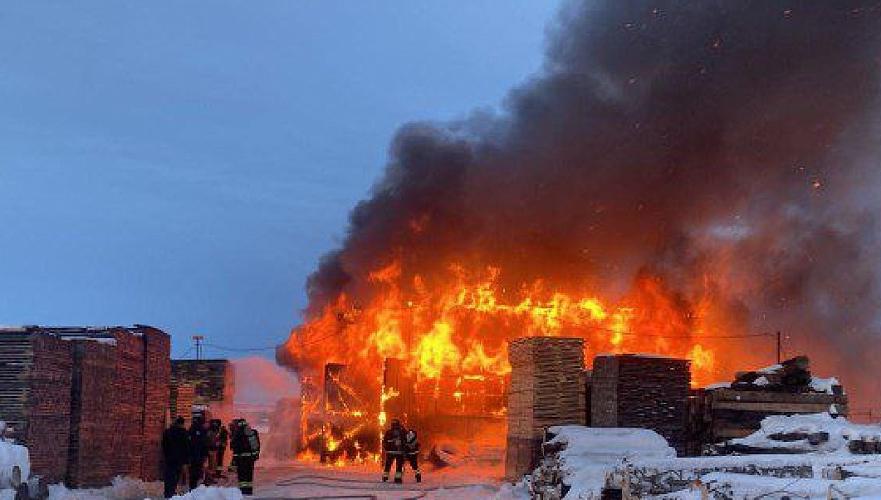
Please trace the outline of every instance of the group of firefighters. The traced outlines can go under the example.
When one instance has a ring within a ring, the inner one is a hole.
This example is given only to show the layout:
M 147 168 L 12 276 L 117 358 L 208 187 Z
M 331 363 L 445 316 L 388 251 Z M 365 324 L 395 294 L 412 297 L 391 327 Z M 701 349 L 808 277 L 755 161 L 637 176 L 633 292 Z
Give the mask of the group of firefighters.
M 169 499 L 175 495 L 179 484 L 185 476 L 190 490 L 196 489 L 200 484 L 211 485 L 224 479 L 224 456 L 228 445 L 232 451 L 232 462 L 230 468 L 236 470 L 240 491 L 245 495 L 253 495 L 253 481 L 255 462 L 259 459 L 260 449 L 259 433 L 249 425 L 245 419 L 234 419 L 226 428 L 218 418 L 206 423 L 203 417 L 193 417 L 191 427 L 186 429 L 184 417 L 180 417 L 163 433 L 162 446 L 164 465 L 164 496 Z M 396 418 L 383 436 L 382 447 L 384 456 L 382 482 L 388 481 L 392 464 L 395 464 L 394 483 L 402 483 L 404 462 L 408 462 L 415 474 L 416 481 L 420 483 L 422 478 L 418 460 L 420 446 L 415 429 L 408 430 Z
M 178 486 L 185 475 L 190 490 L 197 488 L 200 484 L 211 485 L 224 478 L 224 456 L 228 445 L 232 452 L 232 460 L 230 468 L 236 470 L 240 491 L 247 496 L 253 493 L 253 478 L 255 461 L 259 458 L 260 446 L 259 433 L 248 425 L 246 419 L 234 419 L 226 428 L 219 419 L 213 419 L 206 423 L 202 417 L 195 416 L 190 427 L 186 430 L 184 417 L 178 417 L 172 426 L 163 433 L 162 448 L 164 463 L 164 497 L 169 498 L 175 495 Z
M 415 474 L 416 481 L 421 483 L 421 473 L 418 462 L 420 447 L 417 435 L 414 429 L 407 430 L 398 419 L 394 419 L 388 431 L 384 432 L 382 446 L 384 457 L 382 481 L 387 483 L 393 461 L 395 464 L 394 483 L 402 483 L 404 460 L 409 463 Z

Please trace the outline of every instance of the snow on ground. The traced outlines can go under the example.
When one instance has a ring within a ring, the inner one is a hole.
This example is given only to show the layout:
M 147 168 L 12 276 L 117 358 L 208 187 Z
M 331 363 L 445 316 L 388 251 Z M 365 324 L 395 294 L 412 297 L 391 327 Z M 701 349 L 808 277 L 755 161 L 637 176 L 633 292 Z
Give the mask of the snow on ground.
M 599 492 L 603 485 L 607 474 L 626 459 L 652 459 L 671 458 L 676 456 L 675 450 L 671 448 L 663 437 L 653 431 L 645 429 L 615 428 L 592 428 L 576 426 L 551 427 L 550 432 L 557 435 L 548 444 L 565 444 L 565 449 L 560 452 L 561 466 L 564 476 L 563 482 L 572 488 L 569 494 L 576 498 Z
M 62 484 L 57 484 L 48 486 L 49 494 L 48 500 L 141 500 L 147 498 L 162 498 L 162 484 L 158 482 L 145 482 L 134 478 L 116 476 L 112 481 L 111 486 L 100 488 L 69 489 Z
M 875 425 L 863 425 L 851 423 L 845 417 L 834 418 L 828 414 L 809 414 L 811 415 L 773 416 L 766 417 L 762 422 L 760 430 L 744 438 L 732 440 L 733 444 L 762 448 L 783 448 L 832 453 L 848 454 L 848 441 L 852 440 L 875 441 L 881 440 L 881 426 Z M 812 446 L 807 439 L 792 441 L 784 441 L 772 439 L 771 435 L 788 434 L 815 434 L 822 432 L 828 433 L 829 437 L 828 441 Z
M 380 481 L 381 472 L 376 464 L 368 465 L 340 467 L 327 467 L 312 463 L 300 463 L 257 471 L 255 497 L 294 498 L 348 495 L 354 496 L 369 495 L 384 499 L 395 500 L 418 498 L 468 500 L 491 499 L 510 500 L 524 498 L 515 494 L 510 487 L 502 488 L 501 467 L 471 467 L 435 469 L 427 464 L 423 465 L 423 483 L 416 483 L 409 468 L 405 471 L 404 484 L 384 483 Z
M 19 466 L 22 480 L 26 480 L 30 475 L 30 465 L 28 449 L 23 446 L 15 444 L 10 440 L 0 438 L 0 486 L 7 487 L 9 478 L 7 474 L 11 470 L 13 466 Z M 6 430 L 6 423 L 0 420 L 0 436 L 4 435 Z

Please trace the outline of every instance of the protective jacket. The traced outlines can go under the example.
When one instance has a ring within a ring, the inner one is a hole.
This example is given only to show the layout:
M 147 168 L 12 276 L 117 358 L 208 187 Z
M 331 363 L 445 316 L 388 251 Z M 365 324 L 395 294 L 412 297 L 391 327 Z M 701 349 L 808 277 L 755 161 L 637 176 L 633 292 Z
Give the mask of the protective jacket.
M 259 432 L 248 426 L 246 426 L 235 431 L 232 437 L 231 446 L 233 453 L 235 457 L 250 457 L 255 460 L 259 458 L 260 448 Z
M 418 455 L 420 451 L 420 444 L 416 432 L 411 430 L 405 434 L 404 445 L 404 450 L 407 455 Z
M 207 459 L 209 451 L 209 441 L 206 429 L 198 422 L 194 422 L 189 431 L 190 451 L 190 464 L 202 463 Z
M 165 430 L 162 439 L 162 447 L 163 457 L 166 464 L 173 467 L 180 466 L 189 462 L 190 454 L 189 437 L 186 429 L 181 426 L 175 425 Z
M 406 431 L 401 427 L 395 427 L 393 426 L 385 432 L 383 439 L 383 451 L 389 454 L 403 454 L 404 450 L 404 440 Z

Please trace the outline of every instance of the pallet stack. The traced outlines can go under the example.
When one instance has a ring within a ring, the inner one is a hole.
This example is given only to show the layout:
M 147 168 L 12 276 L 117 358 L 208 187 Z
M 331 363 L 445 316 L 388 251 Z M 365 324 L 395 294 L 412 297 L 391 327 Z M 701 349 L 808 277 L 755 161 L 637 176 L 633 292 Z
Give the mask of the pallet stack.
M 172 360 L 171 369 L 172 380 L 177 383 L 191 384 L 195 390 L 195 405 L 206 407 L 212 418 L 219 418 L 225 421 L 230 420 L 234 417 L 233 405 L 235 392 L 235 379 L 234 368 L 230 360 L 220 359 L 210 359 L 206 360 Z
M 161 477 L 161 472 L 159 465 L 161 461 L 161 440 L 166 424 L 166 410 L 169 398 L 169 385 L 171 372 L 170 359 L 170 337 L 162 331 L 152 327 L 141 325 L 135 325 L 136 331 L 142 336 L 144 343 L 144 397 L 142 471 L 140 477 L 147 481 L 156 480 Z
M 31 327 L 0 329 L 0 379 L 9 382 L 5 388 L 0 384 L 0 419 L 12 423 L 13 436 L 29 447 L 34 473 L 56 482 L 63 480 L 70 486 L 105 486 L 116 474 L 155 480 L 159 473 L 159 448 L 168 403 L 169 363 L 169 336 L 160 330 L 139 325 L 134 327 Z
M 778 392 L 719 388 L 705 391 L 704 407 L 708 434 L 705 440 L 710 443 L 720 442 L 728 439 L 745 437 L 758 430 L 763 419 L 771 415 L 783 415 L 825 413 L 834 407 L 837 415 L 847 416 L 848 404 L 847 396 L 843 394 Z
M 650 429 L 665 437 L 678 454 L 683 455 L 688 451 L 688 422 L 687 405 L 690 383 L 690 362 L 686 360 L 654 356 L 625 354 L 597 356 L 594 361 L 591 382 L 591 425 L 597 427 L 633 427 Z
M 178 417 L 183 417 L 188 427 L 192 418 L 195 395 L 195 389 L 191 384 L 174 381 L 170 386 L 169 411 L 170 417 L 172 421 Z
M 128 472 L 126 468 L 119 469 L 115 461 L 120 437 L 117 427 L 118 419 L 113 409 L 117 399 L 113 382 L 116 366 L 115 345 L 82 340 L 71 342 L 74 355 L 72 393 L 77 396 L 72 399 L 70 418 L 70 445 L 68 450 L 66 484 L 72 487 L 104 484 L 107 478 Z
M 515 480 L 532 471 L 539 458 L 544 431 L 551 426 L 572 424 L 585 425 L 585 399 L 583 338 L 542 337 L 526 337 L 509 342 L 508 353 L 512 369 L 508 395 L 508 423 L 505 477 L 510 480 Z
M 0 419 L 8 424 L 8 436 L 29 447 L 32 474 L 44 476 L 50 482 L 64 481 L 67 465 L 67 448 L 70 437 L 69 426 L 69 417 L 71 406 L 71 367 L 72 361 L 70 344 L 54 337 L 37 333 L 27 328 L 2 328 L 0 332 Z

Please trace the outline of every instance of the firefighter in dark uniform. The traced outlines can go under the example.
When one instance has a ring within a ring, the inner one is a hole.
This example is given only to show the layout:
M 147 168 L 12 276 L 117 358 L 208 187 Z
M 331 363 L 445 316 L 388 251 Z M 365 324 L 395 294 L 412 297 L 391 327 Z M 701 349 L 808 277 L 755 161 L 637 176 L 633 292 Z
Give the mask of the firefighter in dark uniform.
M 406 432 L 404 442 L 404 449 L 407 460 L 415 473 L 415 478 L 417 483 L 421 483 L 421 473 L 418 462 L 418 458 L 420 450 L 420 446 L 416 432 L 411 429 Z
M 384 433 L 382 445 L 384 455 L 384 466 L 382 480 L 384 482 L 388 481 L 391 466 L 393 461 L 395 462 L 395 470 L 394 483 L 402 483 L 404 451 L 404 441 L 406 432 L 400 421 L 396 419 L 392 421 L 391 427 Z
M 219 426 L 218 435 L 218 442 L 217 459 L 215 471 L 215 476 L 218 480 L 223 478 L 224 461 L 225 451 L 229 444 L 229 433 L 226 426 L 224 426 L 220 420 L 216 420 L 218 428 Z
M 202 417 L 194 417 L 189 431 L 190 445 L 189 489 L 193 490 L 197 488 L 203 479 L 205 462 L 207 461 L 209 450 L 209 445 L 207 431 L 205 424 Z
M 183 466 L 189 463 L 190 453 L 189 436 L 185 427 L 185 421 L 183 417 L 178 417 L 171 428 L 166 429 L 163 434 L 161 443 L 164 462 L 164 498 L 172 498 L 176 493 L 176 488 L 181 476 Z
M 253 495 L 253 482 L 255 462 L 259 459 L 260 447 L 259 433 L 250 427 L 244 419 L 237 419 L 236 426 L 231 438 L 231 447 L 238 477 L 239 487 L 243 495 Z

